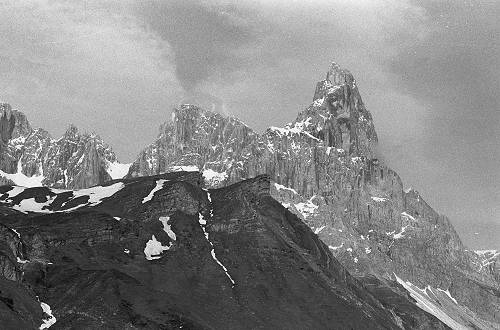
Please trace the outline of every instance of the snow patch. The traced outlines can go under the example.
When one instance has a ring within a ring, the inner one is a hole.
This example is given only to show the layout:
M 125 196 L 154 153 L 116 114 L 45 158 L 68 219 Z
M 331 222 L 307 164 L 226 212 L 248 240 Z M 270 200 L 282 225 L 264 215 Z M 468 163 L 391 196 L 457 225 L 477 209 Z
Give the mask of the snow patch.
M 147 260 L 151 260 L 160 259 L 161 257 L 162 252 L 170 249 L 172 245 L 171 243 L 167 246 L 162 246 L 161 242 L 158 241 L 154 235 L 152 235 L 152 238 L 146 243 L 146 247 L 144 249 L 144 253 L 145 255 Z
M 407 230 L 405 229 L 409 226 L 407 225 L 402 227 L 400 232 L 396 234 L 393 235 L 393 238 L 396 239 L 400 239 L 404 237 L 406 237 L 402 234 Z
M 361 157 L 353 157 L 352 156 L 351 161 L 353 164 L 358 164 L 356 163 L 361 162 Z
M 56 323 L 56 318 L 53 316 L 51 308 L 48 304 L 41 302 L 40 303 L 41 307 L 44 313 L 48 315 L 48 318 L 43 317 L 43 323 L 39 328 L 40 330 L 49 328 L 54 324 Z
M 412 221 L 416 221 L 416 219 L 412 216 L 409 214 L 405 212 L 402 212 L 401 215 L 407 219 Z
M 316 141 L 321 142 L 321 140 L 315 137 L 308 132 L 303 129 L 307 127 L 312 124 L 310 122 L 312 118 L 308 117 L 307 119 L 302 121 L 296 122 L 293 126 L 293 128 L 291 123 L 287 124 L 284 128 L 282 128 L 271 126 L 269 130 L 277 133 L 280 137 L 295 134 L 303 134 Z
M 211 169 L 205 169 L 202 174 L 202 175 L 206 182 L 210 184 L 211 185 L 218 185 L 225 181 L 229 175 L 225 172 L 227 171 L 221 172 L 217 172 Z
M 413 190 L 413 188 L 412 187 L 409 187 L 403 191 L 408 194 L 409 193 L 411 193 L 409 192 Z
M 17 166 L 17 172 L 13 174 L 7 173 L 0 170 L 0 175 L 14 182 L 14 184 L 18 186 L 29 187 L 37 187 L 42 186 L 42 181 L 46 178 L 42 175 L 36 175 L 29 177 L 22 173 L 22 163 L 19 159 Z
M 132 164 L 133 163 L 124 164 L 117 162 L 109 162 L 108 160 L 107 165 L 107 172 L 113 180 L 114 179 L 120 179 L 127 175 Z
M 315 205 L 312 201 L 312 199 L 316 196 L 312 196 L 306 203 L 302 202 L 297 204 L 294 204 L 295 208 L 301 213 L 304 218 L 305 219 L 315 213 L 319 206 Z
M 376 197 L 372 196 L 371 199 L 377 202 L 384 202 L 388 200 L 387 198 Z
M 142 202 L 143 204 L 149 201 L 151 201 L 154 196 L 155 193 L 163 188 L 164 183 L 168 181 L 168 180 L 161 179 L 156 181 L 156 185 L 150 192 L 147 196 L 143 198 Z
M 287 190 L 293 192 L 294 194 L 298 194 L 296 190 L 292 188 L 287 187 L 283 185 L 276 183 L 274 183 L 275 188 L 279 191 L 282 190 Z
M 34 198 L 23 199 L 19 204 L 20 205 L 13 205 L 12 208 L 19 211 L 24 213 L 28 212 L 47 213 L 52 213 L 53 211 L 45 209 L 42 208 L 48 206 L 49 206 L 51 202 L 55 199 L 55 196 L 51 198 L 48 198 L 46 202 L 40 203 L 36 202 Z
M 313 102 L 313 106 L 318 107 L 316 106 L 320 106 L 322 105 L 324 101 L 324 96 L 323 98 L 319 98 L 317 99 Z
M 176 234 L 172 231 L 171 227 L 168 223 L 170 219 L 169 215 L 165 217 L 160 217 L 159 220 L 163 225 L 163 229 L 167 234 L 173 241 L 176 241 Z
M 90 188 L 72 191 L 73 196 L 62 205 L 62 206 L 75 199 L 82 196 L 88 196 L 89 198 L 88 202 L 84 204 L 81 204 L 72 208 L 60 211 L 53 211 L 44 208 L 48 206 L 56 199 L 58 194 L 70 191 L 69 190 L 51 189 L 49 190 L 56 195 L 50 196 L 44 196 L 48 199 L 44 202 L 37 202 L 35 198 L 28 198 L 21 200 L 18 204 L 12 205 L 12 208 L 24 213 L 30 212 L 43 213 L 47 213 L 68 212 L 77 209 L 86 205 L 93 206 L 99 204 L 103 199 L 111 196 L 124 187 L 123 183 L 119 182 L 109 186 L 98 186 Z M 5 193 L 8 197 L 7 200 L 11 200 L 16 196 L 17 196 L 27 188 L 23 187 L 14 186 L 11 190 Z
M 20 259 L 18 256 L 17 258 L 17 262 L 23 264 L 30 262 L 28 260 Z
M 328 249 L 335 250 L 342 248 L 344 245 L 344 244 L 343 242 L 340 246 L 333 246 L 329 245 L 328 247 L 330 248 Z
M 72 200 L 82 196 L 89 196 L 89 201 L 88 199 L 87 205 L 92 206 L 99 205 L 102 201 L 102 199 L 107 198 L 112 196 L 126 186 L 123 182 L 119 182 L 108 186 L 97 186 L 89 188 L 77 190 L 73 191 L 73 196 Z M 78 208 L 84 205 L 80 205 L 72 209 Z M 68 200 L 65 204 L 69 202 Z
M 25 187 L 15 186 L 13 186 L 11 190 L 7 191 L 6 193 L 9 199 L 11 199 L 16 196 L 23 192 L 25 189 Z
M 318 234 L 325 228 L 326 228 L 326 226 L 322 226 L 320 227 L 316 229 L 315 229 L 314 233 L 317 235 Z
M 442 310 L 438 306 L 431 302 L 431 300 L 427 293 L 427 288 L 423 290 L 413 285 L 411 282 L 407 281 L 406 282 L 401 279 L 394 273 L 397 282 L 403 286 L 417 302 L 417 306 L 423 310 L 433 315 L 453 329 L 468 329 L 461 324 L 457 322 L 449 316 Z

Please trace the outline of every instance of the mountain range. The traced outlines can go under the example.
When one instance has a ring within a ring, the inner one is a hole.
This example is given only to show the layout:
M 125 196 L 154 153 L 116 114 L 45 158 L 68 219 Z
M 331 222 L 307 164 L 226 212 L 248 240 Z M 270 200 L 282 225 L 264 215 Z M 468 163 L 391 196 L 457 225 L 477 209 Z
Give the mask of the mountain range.
M 53 308 L 54 328 L 97 328 L 100 323 L 109 328 L 192 328 L 315 328 L 500 329 L 500 259 L 497 251 L 471 251 L 464 246 L 449 220 L 437 212 L 413 189 L 405 190 L 401 178 L 380 159 L 378 141 L 371 114 L 364 106 L 353 75 L 333 62 L 323 81 L 318 82 L 311 104 L 285 127 L 270 127 L 260 135 L 239 120 L 192 105 L 180 105 L 162 126 L 156 140 L 142 150 L 132 164 L 120 164 L 111 148 L 95 134 L 82 134 L 72 125 L 58 141 L 41 129 L 33 129 L 24 115 L 7 104 L 0 105 L 0 173 L 4 187 L 0 187 L 4 246 L 1 252 L 4 278 L 1 301 L 12 301 L 2 313 L 13 327 L 22 315 L 26 328 L 36 326 L 44 308 L 32 297 L 37 296 Z

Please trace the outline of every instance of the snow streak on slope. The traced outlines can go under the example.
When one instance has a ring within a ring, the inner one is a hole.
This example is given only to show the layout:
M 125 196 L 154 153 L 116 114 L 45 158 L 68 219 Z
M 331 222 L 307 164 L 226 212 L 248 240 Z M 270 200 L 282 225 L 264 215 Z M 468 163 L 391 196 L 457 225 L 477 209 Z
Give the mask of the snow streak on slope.
M 410 294 L 416 301 L 417 306 L 423 310 L 433 315 L 451 328 L 457 330 L 465 330 L 469 328 L 457 322 L 445 313 L 440 307 L 433 303 L 428 295 L 427 290 L 431 290 L 430 286 L 424 289 L 421 289 L 415 286 L 410 282 L 406 281 L 406 282 L 401 279 L 395 274 L 394 275 L 398 283 L 402 285 Z
M 210 241 L 208 232 L 206 230 L 206 221 L 201 213 L 199 213 L 199 222 L 200 226 L 202 229 L 206 239 L 210 245 L 211 247 L 211 255 L 212 257 L 223 270 L 226 276 L 228 277 L 232 284 L 232 288 L 233 286 L 234 288 L 235 282 L 233 279 L 230 275 L 227 268 L 220 262 L 215 253 L 214 246 L 212 242 Z M 208 199 L 211 204 L 211 199 L 210 194 L 207 190 Z M 213 215 L 213 211 L 211 208 L 210 213 L 212 217 Z
M 283 185 L 277 184 L 279 183 L 274 183 L 275 187 L 278 191 L 282 190 L 286 190 L 290 191 L 295 194 L 298 195 L 297 191 L 294 189 L 287 187 Z
M 171 226 L 167 223 L 170 221 L 170 217 L 166 216 L 168 217 L 160 217 L 159 220 L 163 225 L 163 230 L 166 232 L 170 239 L 171 239 L 174 241 L 176 241 L 176 235 L 171 228 Z
M 143 204 L 149 201 L 151 201 L 154 196 L 154 194 L 158 191 L 162 189 L 164 183 L 169 180 L 167 180 L 161 179 L 156 181 L 156 185 L 147 196 L 143 198 L 142 202 Z
M 73 191 L 73 196 L 72 200 L 82 196 L 89 196 L 89 200 L 86 204 L 82 204 L 70 209 L 64 211 L 74 210 L 81 207 L 86 205 L 90 206 L 94 206 L 100 204 L 104 198 L 110 197 L 120 190 L 125 186 L 123 182 L 118 182 L 108 186 L 97 186 L 85 189 L 77 190 Z

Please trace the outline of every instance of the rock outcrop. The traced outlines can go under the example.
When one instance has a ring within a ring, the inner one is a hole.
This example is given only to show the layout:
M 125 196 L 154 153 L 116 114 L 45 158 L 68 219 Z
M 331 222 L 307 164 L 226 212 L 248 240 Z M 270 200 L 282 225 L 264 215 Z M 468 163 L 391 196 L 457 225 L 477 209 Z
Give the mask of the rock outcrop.
M 174 111 L 172 120 L 161 126 L 158 138 L 142 151 L 131 166 L 119 163 L 111 149 L 97 135 L 81 134 L 72 125 L 60 140 L 54 140 L 43 129 L 33 129 L 24 115 L 5 104 L 0 106 L 0 183 L 73 189 L 84 188 L 122 177 L 128 171 L 126 182 L 148 182 L 141 177 L 160 175 L 171 171 L 200 170 L 208 188 L 229 189 L 230 185 L 265 174 L 272 180 L 270 187 L 271 195 L 290 211 L 299 217 L 323 241 L 334 256 L 385 308 L 392 309 L 404 328 L 433 327 L 426 315 L 415 312 L 414 303 L 452 328 L 500 329 L 500 263 L 497 252 L 477 253 L 466 249 L 448 219 L 434 211 L 414 189 L 404 190 L 401 178 L 383 162 L 377 153 L 377 137 L 371 115 L 364 105 L 353 76 L 333 63 L 323 80 L 317 84 L 312 104 L 299 114 L 296 120 L 282 127 L 271 127 L 259 135 L 238 119 L 224 116 L 192 105 L 183 105 Z M 71 222 L 72 210 L 98 207 L 95 198 L 112 192 L 121 181 L 113 181 L 109 185 L 90 195 L 87 190 L 76 192 L 56 192 L 45 187 L 23 191 L 18 199 L 12 199 L 7 186 L 0 191 L 6 194 L 5 223 L 8 227 L 13 219 L 26 219 L 15 210 L 29 209 L 38 213 L 69 212 L 61 222 Z M 14 253 L 0 260 L 5 278 L 17 282 L 22 275 L 12 262 L 18 255 Z M 195 212 L 193 207 L 182 203 L 190 198 L 180 187 L 172 193 L 179 209 L 188 214 Z M 170 242 L 166 236 L 150 238 L 152 251 L 168 251 L 167 246 L 157 242 Z M 119 205 L 108 205 L 108 213 L 113 214 L 133 200 L 131 196 L 120 196 Z M 243 226 L 235 216 L 234 222 L 222 222 L 214 227 L 229 231 Z M 107 229 L 98 234 L 91 228 L 82 228 L 97 239 L 116 239 Z M 142 208 L 135 202 L 124 214 L 141 218 Z M 88 275 L 114 282 L 116 272 Z M 148 317 L 130 306 L 146 326 L 155 327 Z M 189 176 L 189 185 L 201 186 L 201 179 Z M 217 324 L 188 318 L 194 327 L 203 324 Z M 99 228 L 93 213 L 84 219 Z M 44 247 L 35 241 L 31 243 L 33 251 Z M 142 237 L 143 231 L 129 233 L 132 237 Z M 27 291 L 18 291 L 19 297 L 30 295 Z M 269 295 L 270 288 L 266 287 L 261 294 Z M 103 312 L 98 320 L 106 320 L 107 314 Z M 123 278 L 123 285 L 135 281 Z M 160 212 L 151 208 L 148 214 Z M 33 306 L 25 303 L 25 311 Z M 161 208 L 173 207 L 162 203 Z M 255 224 L 254 230 L 263 229 Z
M 168 171 L 184 169 L 199 169 L 212 187 L 221 187 L 262 174 L 268 174 L 274 182 L 272 195 L 300 217 L 313 229 L 348 270 L 360 279 L 372 276 L 384 280 L 400 280 L 413 295 L 423 292 L 421 298 L 434 307 L 434 314 L 447 319 L 450 326 L 476 327 L 486 329 L 498 328 L 500 323 L 500 287 L 497 270 L 492 263 L 484 268 L 477 254 L 465 249 L 449 220 L 436 212 L 427 204 L 416 190 L 404 190 L 401 178 L 377 157 L 377 139 L 371 115 L 362 102 L 355 80 L 351 74 L 333 63 L 324 80 L 318 83 L 311 105 L 299 114 L 296 120 L 282 128 L 272 127 L 259 135 L 239 120 L 201 109 L 193 105 L 183 105 L 174 111 L 171 121 L 164 124 L 156 141 L 144 150 L 130 168 L 128 177 L 159 174 Z
M 71 125 L 60 139 L 56 140 L 52 139 L 48 132 L 42 129 L 33 129 L 24 114 L 11 108 L 9 104 L 0 104 L 0 130 L 1 134 L 0 149 L 0 183 L 7 184 L 16 184 L 26 186 L 38 186 L 42 185 L 59 188 L 70 188 L 74 189 L 90 187 L 125 175 L 128 165 L 119 163 L 112 149 L 98 136 L 94 134 L 81 134 L 75 126 Z
M 179 172 L 157 176 L 113 181 L 105 185 L 77 191 L 63 191 L 46 187 L 28 188 L 13 186 L 0 187 L 0 263 L 3 267 L 0 276 L 0 321 L 3 329 L 30 329 L 48 325 L 63 329 L 372 329 L 448 329 L 437 318 L 417 308 L 403 289 L 372 278 L 369 289 L 346 270 L 334 257 L 326 245 L 295 215 L 270 196 L 271 183 L 268 176 L 261 176 L 219 189 L 206 190 L 199 172 Z

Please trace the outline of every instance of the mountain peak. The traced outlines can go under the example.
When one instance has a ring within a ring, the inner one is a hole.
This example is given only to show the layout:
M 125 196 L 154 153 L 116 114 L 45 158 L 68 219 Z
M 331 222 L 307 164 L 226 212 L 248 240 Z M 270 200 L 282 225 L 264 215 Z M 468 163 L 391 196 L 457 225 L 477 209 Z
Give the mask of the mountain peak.
M 351 72 L 343 68 L 338 64 L 336 62 L 332 62 L 326 74 L 326 78 L 323 80 L 317 83 L 315 93 L 313 98 L 313 102 L 321 99 L 327 96 L 336 92 L 342 94 L 343 90 L 347 88 L 352 89 L 356 89 L 356 85 L 355 80 Z
M 64 132 L 64 137 L 74 137 L 78 135 L 79 131 L 77 127 L 73 124 L 70 124 L 67 129 L 65 133 Z
M 6 103 L 0 103 L 0 133 L 2 141 L 6 143 L 11 139 L 17 138 L 21 136 L 26 136 L 30 133 L 32 129 L 25 115 L 21 112 L 12 108 L 10 104 Z
M 352 87 L 354 80 L 354 78 L 352 74 L 347 70 L 340 67 L 340 65 L 335 62 L 332 62 L 326 75 L 326 80 L 330 82 L 333 86 L 337 86 L 341 85 L 346 84 L 350 85 Z

